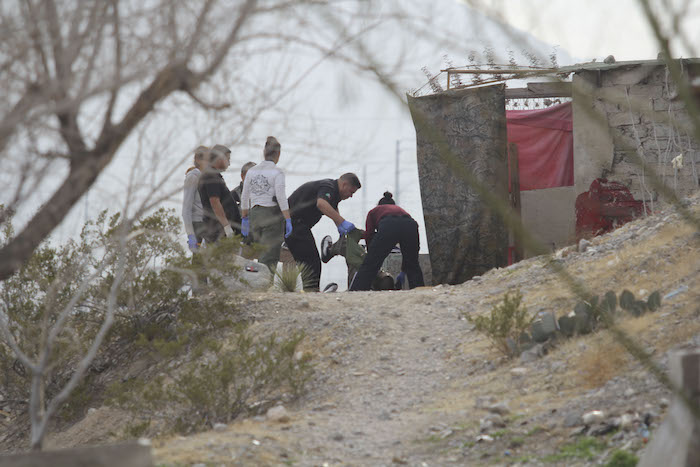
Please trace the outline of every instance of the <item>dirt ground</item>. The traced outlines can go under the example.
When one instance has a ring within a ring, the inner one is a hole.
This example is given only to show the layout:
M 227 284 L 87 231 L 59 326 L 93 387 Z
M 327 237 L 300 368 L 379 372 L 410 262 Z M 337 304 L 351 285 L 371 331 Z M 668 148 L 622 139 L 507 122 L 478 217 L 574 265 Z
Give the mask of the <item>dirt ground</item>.
M 576 303 L 573 293 L 543 258 L 532 258 L 460 285 L 427 287 L 411 291 L 314 294 L 286 293 L 245 293 L 246 312 L 255 318 L 252 330 L 282 334 L 300 329 L 307 333 L 302 349 L 312 356 L 316 372 L 305 397 L 285 407 L 289 416 L 278 422 L 262 416 L 237 420 L 225 427 L 189 436 L 152 438 L 156 465 L 298 465 L 302 466 L 379 465 L 441 466 L 446 465 L 600 465 L 618 448 L 640 454 L 646 439 L 640 419 L 648 415 L 651 436 L 662 421 L 672 395 L 621 348 L 605 330 L 556 342 L 539 359 L 505 359 L 464 316 L 486 313 L 510 290 L 520 289 L 529 311 L 568 314 Z M 662 369 L 668 366 L 668 350 L 682 344 L 700 345 L 700 233 L 671 210 L 626 225 L 611 234 L 593 239 L 585 253 L 571 247 L 556 253 L 556 261 L 595 294 L 628 289 L 642 299 L 657 289 L 663 296 L 676 291 L 674 296 L 664 299 L 660 310 L 637 318 L 626 317 L 619 323 Z M 113 409 L 100 408 L 66 431 L 50 436 L 52 446 L 66 446 L 107 441 L 107 424 L 112 434 L 125 418 Z M 603 433 L 595 433 L 595 426 L 581 422 L 581 415 L 594 410 L 603 411 L 602 425 L 626 414 L 637 422 Z M 694 215 L 700 218 L 700 197 L 692 199 Z M 598 443 L 589 455 L 583 449 L 585 442 Z

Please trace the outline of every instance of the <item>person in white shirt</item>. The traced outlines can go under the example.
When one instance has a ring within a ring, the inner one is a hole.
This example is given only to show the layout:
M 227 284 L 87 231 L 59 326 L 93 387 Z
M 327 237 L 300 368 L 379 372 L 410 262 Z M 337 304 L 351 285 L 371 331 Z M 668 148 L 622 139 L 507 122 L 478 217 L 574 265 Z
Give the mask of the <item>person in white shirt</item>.
M 276 138 L 269 136 L 266 141 L 264 149 L 264 161 L 249 169 L 245 178 L 241 199 L 242 231 L 243 236 L 252 235 L 254 241 L 265 246 L 266 250 L 261 254 L 259 261 L 268 266 L 273 273 L 276 271 L 282 244 L 285 238 L 291 234 L 292 228 L 288 202 L 285 191 L 285 175 L 277 166 L 280 156 L 281 147 Z
M 204 230 L 203 213 L 203 209 L 201 199 L 197 189 L 198 181 L 205 164 L 205 157 L 209 149 L 204 146 L 200 146 L 195 150 L 194 157 L 194 165 L 187 170 L 184 185 L 183 195 L 182 214 L 186 232 L 188 237 L 188 247 L 194 253 L 202 242 L 202 235 Z

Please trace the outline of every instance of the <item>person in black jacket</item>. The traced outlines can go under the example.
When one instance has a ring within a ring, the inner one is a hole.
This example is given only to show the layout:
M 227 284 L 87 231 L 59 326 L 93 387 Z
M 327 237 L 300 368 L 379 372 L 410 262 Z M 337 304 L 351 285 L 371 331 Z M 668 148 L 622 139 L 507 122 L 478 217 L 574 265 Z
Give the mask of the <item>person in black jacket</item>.
M 321 261 L 311 229 L 324 215 L 330 218 L 336 225 L 339 233 L 343 235 L 355 229 L 354 225 L 342 217 L 338 211 L 338 205 L 340 201 L 350 198 L 361 186 L 359 179 L 354 173 L 345 173 L 338 180 L 326 179 L 308 182 L 302 185 L 289 196 L 289 203 L 293 228 L 292 233 L 285 241 L 296 262 L 300 265 L 301 269 L 304 291 L 319 291 L 321 268 Z
M 208 153 L 208 165 L 206 169 L 201 175 L 198 182 L 198 187 L 203 209 L 205 227 L 203 236 L 207 243 L 214 243 L 223 235 L 229 237 L 234 234 L 234 225 L 239 232 L 241 219 L 239 210 L 221 174 L 230 166 L 230 150 L 222 145 L 215 145 Z

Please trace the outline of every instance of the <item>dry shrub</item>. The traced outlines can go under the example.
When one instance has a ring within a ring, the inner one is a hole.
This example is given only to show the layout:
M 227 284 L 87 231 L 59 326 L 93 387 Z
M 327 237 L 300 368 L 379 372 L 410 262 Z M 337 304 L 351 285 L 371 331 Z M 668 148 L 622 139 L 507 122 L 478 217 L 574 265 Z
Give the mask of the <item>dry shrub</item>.
M 581 355 L 576 358 L 577 364 L 576 373 L 580 379 L 581 385 L 590 389 L 599 387 L 603 385 L 612 378 L 623 372 L 629 363 L 629 357 L 623 346 L 614 341 L 610 334 L 603 335 L 597 345 L 593 345 L 585 350 Z

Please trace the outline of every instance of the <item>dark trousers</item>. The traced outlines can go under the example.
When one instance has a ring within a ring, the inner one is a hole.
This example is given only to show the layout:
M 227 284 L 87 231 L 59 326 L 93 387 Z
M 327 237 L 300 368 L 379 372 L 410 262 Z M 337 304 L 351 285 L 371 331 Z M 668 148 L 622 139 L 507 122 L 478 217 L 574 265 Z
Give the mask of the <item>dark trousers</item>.
M 204 228 L 201 233 L 203 238 L 207 244 L 212 244 L 216 242 L 221 237 L 226 236 L 223 228 L 217 219 L 204 219 Z
M 206 231 L 206 226 L 204 222 L 205 221 L 193 221 L 192 223 L 197 243 L 201 245 L 204 238 L 204 234 Z
M 410 289 L 424 285 L 424 278 L 418 261 L 419 243 L 418 224 L 409 216 L 385 216 L 380 220 L 377 230 L 369 246 L 368 252 L 364 259 L 362 264 L 350 287 L 350 291 L 370 290 L 372 283 L 386 258 L 398 242 L 402 255 L 402 263 L 401 270 L 405 271 Z
M 301 271 L 302 280 L 304 291 L 311 292 L 318 292 L 320 285 L 321 263 L 320 257 L 316 245 L 315 239 L 309 227 L 302 223 L 293 221 L 293 232 L 285 241 L 285 242 Z

